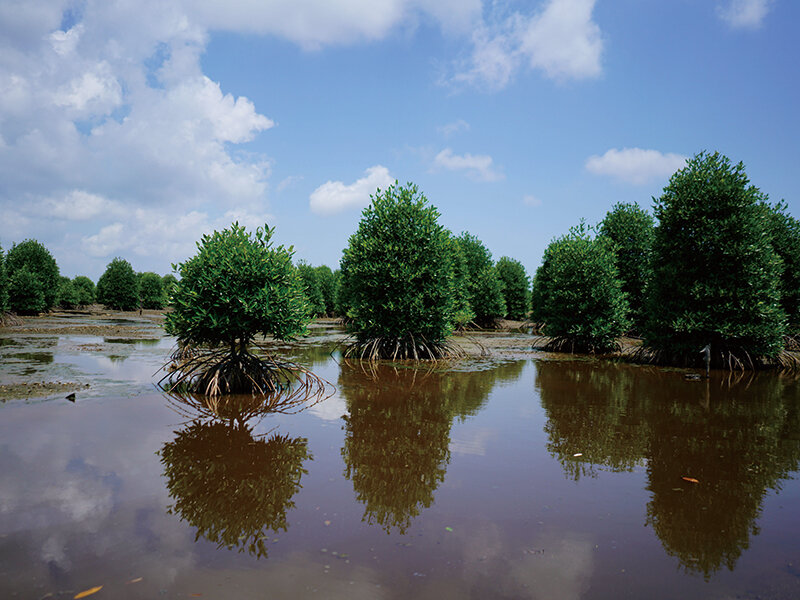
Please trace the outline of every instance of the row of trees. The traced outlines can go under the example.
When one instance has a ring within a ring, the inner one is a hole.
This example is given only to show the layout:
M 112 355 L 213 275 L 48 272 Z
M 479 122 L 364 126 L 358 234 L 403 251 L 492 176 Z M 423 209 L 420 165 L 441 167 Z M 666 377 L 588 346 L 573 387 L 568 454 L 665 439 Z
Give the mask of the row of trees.
M 160 309 L 167 305 L 177 279 L 171 273 L 162 277 L 152 272 L 136 273 L 127 260 L 116 258 L 110 262 L 96 285 L 87 276 L 80 276 L 70 279 L 60 275 L 55 261 L 49 251 L 36 240 L 27 240 L 13 247 L 8 268 L 0 250 L 0 310 L 10 310 L 19 314 L 37 314 L 57 307 L 71 309 L 97 302 L 115 310 Z M 486 326 L 503 317 L 520 320 L 526 319 L 530 301 L 530 280 L 522 263 L 505 256 L 495 264 L 489 251 L 477 237 L 465 232 L 453 239 L 458 275 L 463 285 L 458 301 L 456 321 L 461 327 L 471 322 Z M 314 267 L 301 260 L 296 266 L 312 316 L 347 316 L 349 305 L 346 293 L 341 293 L 341 272 L 324 265 Z M 12 286 L 6 272 L 9 267 L 17 275 Z
M 0 250 L 0 315 L 8 311 L 24 315 L 36 314 L 50 310 L 57 306 L 68 309 L 89 305 L 97 302 L 116 310 L 133 310 L 137 308 L 163 309 L 177 280 L 171 273 L 163 277 L 151 272 L 136 273 L 127 261 L 117 257 L 110 263 L 96 285 L 88 276 L 78 276 L 72 279 L 60 275 L 58 266 L 50 251 L 37 240 L 26 240 L 12 246 L 6 255 Z
M 785 346 L 784 334 L 800 330 L 800 223 L 788 214 L 785 202 L 770 206 L 765 195 L 748 181 L 743 164 L 734 165 L 723 155 L 700 153 L 673 175 L 654 207 L 655 219 L 636 205 L 618 204 L 596 228 L 581 223 L 548 246 L 530 292 L 524 266 L 506 257 L 494 265 L 489 251 L 476 237 L 466 232 L 457 237 L 438 224 L 439 213 L 413 185 L 394 185 L 375 194 L 342 256 L 340 271 L 291 263 L 292 249 L 270 248 L 271 230 L 262 230 L 260 243 L 235 224 L 220 237 L 206 237 L 198 248 L 209 251 L 209 270 L 220 270 L 219 277 L 243 278 L 242 271 L 228 272 L 226 265 L 242 252 L 243 267 L 254 279 L 240 282 L 231 298 L 242 306 L 265 294 L 254 331 L 276 334 L 274 323 L 281 323 L 278 338 L 301 334 L 310 316 L 335 313 L 345 315 L 362 354 L 374 357 L 435 358 L 451 352 L 446 339 L 458 327 L 473 322 L 485 326 L 503 314 L 523 319 L 529 307 L 555 348 L 598 352 L 612 349 L 623 332 L 641 333 L 646 352 L 660 361 L 693 363 L 704 346 L 716 362 L 755 366 L 758 361 L 775 359 Z M 126 261 L 114 259 L 98 283 L 98 300 L 115 308 L 134 308 L 149 284 L 163 296 L 163 280 L 154 274 L 137 277 Z M 20 247 L 38 243 L 29 241 L 9 251 L 10 290 L 27 276 L 19 266 Z M 273 314 L 286 293 L 294 299 L 296 285 L 302 297 L 288 315 Z M 209 306 L 209 315 L 224 325 L 236 309 L 226 299 L 224 311 L 214 314 L 220 306 Z M 292 282 L 290 292 L 273 289 L 277 281 Z M 198 300 L 190 294 L 181 310 L 189 310 Z M 241 330 L 233 338 L 251 340 L 253 332 Z M 220 278 L 216 278 L 208 293 L 217 294 Z M 256 268 L 247 262 L 260 256 L 263 264 Z M 47 272 L 38 262 L 29 272 Z M 56 263 L 48 254 L 52 270 L 58 278 Z M 252 244 L 259 246 L 258 252 L 244 252 Z M 49 294 L 58 287 L 42 284 Z
M 491 253 L 479 239 L 468 232 L 463 232 L 460 236 L 452 238 L 454 276 L 458 281 L 457 287 L 461 290 L 456 299 L 457 305 L 454 319 L 457 325 L 465 326 L 473 322 L 481 327 L 491 326 L 499 319 L 506 318 L 516 320 L 526 320 L 530 305 L 530 280 L 522 263 L 509 257 L 502 257 L 496 264 L 492 259 Z M 351 307 L 347 289 L 342 289 L 342 270 L 333 271 L 326 265 L 314 267 L 301 260 L 297 266 L 312 315 L 347 317 Z M 391 248 L 405 244 L 412 250 L 410 242 L 398 241 Z
M 612 350 L 623 332 L 634 332 L 643 336 L 645 353 L 659 361 L 686 364 L 699 362 L 699 351 L 708 345 L 714 363 L 755 366 L 759 361 L 777 358 L 786 343 L 785 335 L 800 333 L 800 221 L 788 214 L 786 203 L 769 204 L 767 196 L 749 182 L 742 163 L 735 165 L 718 153 L 701 153 L 688 161 L 686 167 L 675 173 L 660 198 L 654 199 L 655 219 L 636 205 L 618 203 L 595 229 L 581 223 L 549 245 L 533 282 L 532 319 L 544 324 L 543 332 L 553 338 L 552 346 L 587 351 Z

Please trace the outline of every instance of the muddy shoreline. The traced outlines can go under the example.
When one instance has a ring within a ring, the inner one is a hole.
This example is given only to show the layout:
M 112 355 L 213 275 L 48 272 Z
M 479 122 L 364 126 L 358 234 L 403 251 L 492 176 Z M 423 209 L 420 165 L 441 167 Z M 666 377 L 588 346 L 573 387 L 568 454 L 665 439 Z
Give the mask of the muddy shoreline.
M 163 327 L 165 310 L 111 311 L 100 305 L 94 305 L 80 310 L 64 310 L 31 317 L 17 317 L 11 324 L 0 327 L 0 401 L 66 398 L 76 392 L 79 399 L 87 394 L 102 395 L 117 393 L 124 381 L 132 384 L 121 393 L 137 393 L 129 390 L 151 389 L 157 380 L 156 373 L 167 361 L 175 340 L 165 334 Z M 530 358 L 561 359 L 576 356 L 545 353 L 535 348 L 544 339 L 530 333 L 529 324 L 517 321 L 500 321 L 497 329 L 464 332 L 454 335 L 451 340 L 466 352 L 467 359 L 444 364 L 444 368 L 482 370 L 481 361 L 514 360 Z M 348 340 L 339 318 L 318 318 L 309 325 L 309 335 L 289 343 L 264 338 L 259 343 L 267 348 L 290 356 L 309 346 L 324 346 L 332 349 Z M 138 362 L 140 372 L 134 382 L 124 372 Z M 117 384 L 117 390 L 110 389 L 111 384 Z

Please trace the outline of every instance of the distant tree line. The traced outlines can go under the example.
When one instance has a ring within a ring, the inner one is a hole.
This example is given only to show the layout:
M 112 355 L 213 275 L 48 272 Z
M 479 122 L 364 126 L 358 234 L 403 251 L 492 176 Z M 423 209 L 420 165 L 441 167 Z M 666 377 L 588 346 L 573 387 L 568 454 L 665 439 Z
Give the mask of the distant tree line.
M 34 315 L 57 308 L 72 309 L 98 303 L 114 310 L 163 309 L 168 303 L 177 279 L 171 274 L 163 276 L 150 272 L 136 273 L 128 261 L 117 257 L 110 262 L 96 285 L 89 277 L 80 275 L 72 279 L 60 275 L 59 267 L 49 250 L 38 241 L 30 239 L 12 246 L 6 254 L 0 246 L 0 316 L 8 311 L 21 315 Z

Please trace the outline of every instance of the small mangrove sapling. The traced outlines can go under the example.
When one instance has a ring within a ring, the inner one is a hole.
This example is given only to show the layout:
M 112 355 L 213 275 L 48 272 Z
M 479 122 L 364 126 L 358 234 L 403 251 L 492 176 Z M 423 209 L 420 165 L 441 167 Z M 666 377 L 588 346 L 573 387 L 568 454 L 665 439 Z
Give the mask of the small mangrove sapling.
M 310 315 L 301 280 L 292 264 L 293 249 L 271 244 L 274 228 L 258 228 L 253 236 L 236 222 L 229 228 L 202 237 L 195 256 L 174 267 L 181 277 L 172 291 L 173 312 L 167 313 L 165 327 L 167 332 L 177 337 L 179 347 L 172 372 L 163 381 L 168 391 L 197 393 L 209 396 L 240 393 L 269 394 L 285 390 L 299 379 L 312 388 L 323 385 L 320 380 L 298 366 L 275 357 L 255 355 L 251 350 L 257 336 L 270 336 L 280 340 L 289 340 L 306 333 Z

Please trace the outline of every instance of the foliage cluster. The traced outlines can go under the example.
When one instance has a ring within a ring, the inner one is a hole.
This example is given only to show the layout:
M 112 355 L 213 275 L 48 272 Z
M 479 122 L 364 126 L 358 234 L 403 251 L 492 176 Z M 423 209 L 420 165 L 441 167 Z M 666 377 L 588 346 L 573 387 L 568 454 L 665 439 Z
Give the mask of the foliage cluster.
M 622 285 L 622 289 L 627 296 L 630 311 L 629 318 L 634 328 L 640 329 L 644 321 L 644 302 L 645 286 L 650 277 L 650 257 L 652 250 L 654 231 L 654 221 L 651 215 L 634 203 L 617 203 L 606 215 L 599 227 L 599 234 L 609 238 L 614 244 L 615 262 Z
M 346 299 L 350 329 L 356 337 L 357 342 L 370 356 L 388 358 L 436 358 L 446 352 L 446 339 L 453 330 L 455 306 L 453 255 L 449 232 L 438 223 L 439 213 L 413 184 L 402 186 L 395 184 L 371 197 L 371 204 L 364 210 L 357 230 L 350 238 L 341 260 L 342 286 L 340 301 Z
M 506 309 L 506 317 L 513 320 L 526 320 L 531 300 L 531 282 L 523 265 L 518 261 L 504 256 L 496 263 L 496 271 L 502 286 Z
M 653 275 L 648 289 L 647 320 L 644 331 L 645 343 L 660 357 L 670 362 L 689 364 L 700 362 L 699 350 L 710 343 L 713 363 L 721 366 L 745 363 L 751 366 L 758 357 L 774 358 L 782 351 L 786 317 L 780 305 L 781 259 L 773 248 L 768 212 L 762 208 L 766 197 L 754 186 L 750 185 L 742 163 L 733 166 L 728 158 L 718 153 L 700 153 L 672 176 L 661 197 L 655 200 L 655 215 L 658 220 L 653 243 Z
M 166 330 L 185 345 L 228 345 L 233 353 L 243 352 L 258 334 L 284 340 L 305 333 L 309 318 L 307 305 L 298 274 L 292 264 L 292 249 L 281 246 L 273 247 L 271 240 L 274 228 L 258 228 L 253 236 L 235 222 L 231 227 L 202 237 L 196 255 L 174 268 L 181 276 L 173 291 L 174 311 L 166 316 Z
M 335 302 L 336 300 L 336 291 L 338 283 L 339 271 L 334 272 L 326 265 L 316 266 L 315 269 L 317 279 L 324 303 L 325 308 L 323 312 L 328 316 L 332 316 L 336 314 Z
M 72 280 L 64 276 L 60 277 L 58 292 L 58 304 L 63 308 L 70 309 L 74 308 L 80 304 L 80 299 L 79 290 Z
M 0 245 L 0 317 L 8 310 L 8 276 L 7 278 L 5 255 L 2 249 Z
M 172 304 L 172 295 L 174 288 L 178 281 L 178 280 L 174 275 L 170 273 L 163 276 L 162 280 L 162 284 L 164 292 L 164 296 L 166 300 L 167 304 Z
M 469 305 L 475 315 L 475 322 L 482 327 L 492 325 L 496 319 L 501 318 L 506 314 L 506 309 L 502 285 L 494 266 L 491 253 L 477 237 L 467 232 L 463 232 L 456 240 L 464 260 L 466 275 L 466 288 Z
M 467 269 L 466 260 L 460 244 L 455 237 L 451 237 L 451 247 L 453 258 L 453 285 L 455 297 L 454 322 L 457 329 L 464 329 L 475 320 L 475 313 L 471 307 L 467 285 L 467 280 L 468 276 Z
M 533 319 L 544 324 L 543 333 L 554 338 L 550 348 L 568 348 L 572 351 L 604 352 L 615 349 L 617 339 L 628 326 L 627 316 L 628 306 L 616 268 L 613 242 L 604 236 L 594 237 L 582 221 L 578 226 L 571 228 L 568 234 L 551 242 L 545 251 L 542 264 L 537 270 L 533 282 L 532 299 Z
M 151 272 L 145 272 L 138 275 L 139 293 L 139 302 L 141 307 L 145 309 L 154 309 L 158 310 L 164 308 L 167 302 L 167 298 L 164 290 L 162 277 L 155 273 Z
M 789 332 L 793 335 L 800 335 L 800 221 L 788 214 L 788 205 L 784 202 L 779 202 L 772 206 L 766 206 L 773 248 L 783 262 L 783 268 L 780 281 L 781 306 L 786 315 Z
M 326 311 L 326 305 L 317 270 L 306 262 L 300 261 L 297 266 L 297 270 L 300 277 L 312 317 L 317 317 L 325 315 Z
M 139 285 L 137 276 L 129 262 L 116 256 L 108 265 L 106 269 L 99 279 L 96 288 L 96 297 L 97 301 L 114 310 L 135 310 L 139 305 Z
M 34 314 L 51 309 L 56 304 L 60 282 L 58 266 L 51 254 L 42 244 L 35 240 L 30 239 L 17 244 L 13 244 L 5 259 L 7 274 L 9 278 L 9 300 L 11 310 L 21 314 Z
M 85 276 L 77 276 L 72 280 L 78 294 L 78 305 L 86 306 L 95 302 L 96 288 L 94 282 L 89 278 Z
M 44 288 L 40 278 L 33 274 L 26 265 L 14 271 L 9 281 L 9 306 L 10 310 L 18 314 L 25 315 L 34 315 L 46 310 L 47 306 L 45 297 Z

